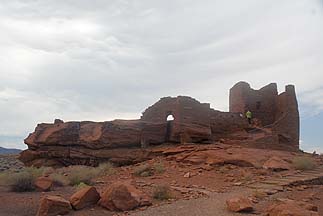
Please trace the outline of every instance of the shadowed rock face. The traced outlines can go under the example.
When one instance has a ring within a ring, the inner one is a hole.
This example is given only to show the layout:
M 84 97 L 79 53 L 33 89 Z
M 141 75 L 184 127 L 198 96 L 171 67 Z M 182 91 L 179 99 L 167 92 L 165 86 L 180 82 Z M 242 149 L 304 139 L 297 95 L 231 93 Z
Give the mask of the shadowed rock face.
M 137 163 L 152 158 L 156 156 L 146 147 L 168 143 L 207 143 L 225 140 L 230 144 L 248 145 L 252 147 L 289 150 L 298 150 L 299 132 L 299 117 L 295 91 L 293 86 L 287 86 L 286 91 L 278 96 L 276 84 L 271 84 L 259 90 L 252 90 L 248 84 L 242 82 L 235 85 L 230 91 L 230 112 L 223 112 L 212 109 L 209 104 L 199 102 L 192 98 L 184 96 L 162 98 L 144 111 L 141 118 L 137 120 L 118 120 L 102 122 L 66 122 L 56 119 L 53 124 L 44 123 L 38 124 L 34 132 L 24 139 L 29 148 L 20 154 L 20 160 L 27 165 L 67 166 L 72 164 L 95 165 L 102 161 L 109 161 L 119 165 Z M 246 109 L 253 111 L 257 126 L 250 126 L 244 116 Z M 173 120 L 167 121 L 169 115 Z

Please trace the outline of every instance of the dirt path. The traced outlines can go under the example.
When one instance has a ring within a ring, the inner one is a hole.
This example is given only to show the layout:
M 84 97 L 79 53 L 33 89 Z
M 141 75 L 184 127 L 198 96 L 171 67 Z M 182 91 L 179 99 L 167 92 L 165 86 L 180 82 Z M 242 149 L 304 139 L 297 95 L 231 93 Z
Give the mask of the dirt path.
M 226 199 L 236 196 L 246 195 L 250 193 L 249 189 L 242 191 L 237 191 L 226 193 L 213 193 L 207 198 L 202 198 L 190 200 L 181 200 L 173 203 L 155 207 L 148 208 L 147 210 L 130 214 L 130 215 L 135 216 L 149 216 L 153 215 L 164 216 L 202 216 L 200 215 L 207 216 L 240 216 L 238 215 L 245 216 L 255 215 L 253 214 L 241 214 L 233 213 L 229 212 L 226 208 Z

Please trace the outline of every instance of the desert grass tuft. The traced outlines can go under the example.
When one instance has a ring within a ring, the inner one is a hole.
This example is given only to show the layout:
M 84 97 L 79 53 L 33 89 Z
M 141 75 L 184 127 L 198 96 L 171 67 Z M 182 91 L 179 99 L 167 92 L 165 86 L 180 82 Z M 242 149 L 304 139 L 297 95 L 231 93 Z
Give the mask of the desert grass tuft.
M 153 193 L 153 198 L 159 200 L 167 200 L 172 198 L 170 191 L 170 187 L 167 185 L 158 185 L 154 188 Z
M 310 158 L 306 157 L 297 157 L 293 159 L 292 163 L 295 168 L 295 169 L 304 171 L 307 170 L 311 170 L 315 168 L 316 166 L 315 162 Z

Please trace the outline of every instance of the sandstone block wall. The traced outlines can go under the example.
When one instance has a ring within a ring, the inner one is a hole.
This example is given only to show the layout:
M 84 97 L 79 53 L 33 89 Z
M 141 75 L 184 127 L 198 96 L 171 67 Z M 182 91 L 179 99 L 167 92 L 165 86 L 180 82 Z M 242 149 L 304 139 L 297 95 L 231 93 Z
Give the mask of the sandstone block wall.
M 268 143 L 268 146 L 277 147 L 293 150 L 299 149 L 299 130 L 300 130 L 298 105 L 296 97 L 295 88 L 293 85 L 286 86 L 285 92 L 278 94 L 277 87 L 275 83 L 270 84 L 258 90 L 253 90 L 247 82 L 239 82 L 230 89 L 230 112 L 245 114 L 248 109 L 253 113 L 254 118 L 259 120 L 262 126 L 272 129 L 272 140 L 278 140 L 278 142 Z M 260 141 L 258 142 L 264 144 L 264 140 L 268 140 L 268 138 L 258 140 Z
M 20 158 L 26 165 L 35 165 L 62 166 L 74 164 L 96 165 L 102 161 L 109 161 L 121 165 L 139 162 L 152 157 L 152 153 L 146 150 L 150 146 L 166 143 L 180 144 L 191 143 L 209 143 L 218 141 L 223 138 L 231 140 L 230 145 L 242 145 L 244 140 L 246 145 L 258 148 L 264 148 L 290 150 L 294 151 L 299 149 L 299 117 L 297 101 L 294 86 L 286 86 L 286 92 L 278 94 L 276 84 L 270 84 L 258 90 L 251 89 L 249 83 L 239 82 L 230 91 L 230 112 L 223 112 L 212 109 L 208 103 L 202 103 L 190 97 L 184 96 L 162 98 L 144 111 L 141 118 L 136 120 L 119 120 L 100 122 L 85 121 L 81 122 L 64 122 L 58 119 L 52 124 L 38 124 L 34 132 L 24 139 L 29 148 L 21 153 Z M 260 125 L 249 125 L 243 114 L 249 109 L 252 111 L 255 119 L 259 119 Z M 173 115 L 175 120 L 167 121 L 167 115 Z

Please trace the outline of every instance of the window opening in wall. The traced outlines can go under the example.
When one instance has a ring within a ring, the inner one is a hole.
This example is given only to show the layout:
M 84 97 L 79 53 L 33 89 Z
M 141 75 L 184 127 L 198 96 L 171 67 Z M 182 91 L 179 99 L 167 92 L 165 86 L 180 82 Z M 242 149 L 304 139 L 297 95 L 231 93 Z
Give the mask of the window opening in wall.
M 168 120 L 166 121 L 173 121 L 174 120 L 174 116 L 171 114 L 169 114 L 166 119 Z

